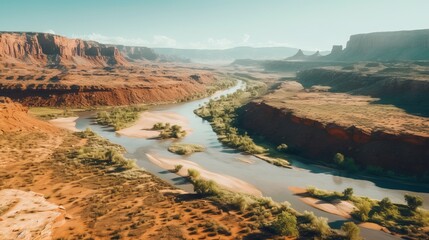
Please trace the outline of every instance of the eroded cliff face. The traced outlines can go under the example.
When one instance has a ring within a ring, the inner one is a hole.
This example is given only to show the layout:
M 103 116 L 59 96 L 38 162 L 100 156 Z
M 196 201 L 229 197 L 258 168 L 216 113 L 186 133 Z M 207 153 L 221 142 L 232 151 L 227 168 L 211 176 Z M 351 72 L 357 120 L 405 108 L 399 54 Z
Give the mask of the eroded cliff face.
M 115 46 L 121 53 L 124 56 L 129 60 L 131 61 L 142 60 L 146 60 L 153 61 L 158 59 L 158 55 L 155 53 L 153 49 L 146 47 L 127 46 L 119 45 L 115 45 Z
M 354 159 L 357 163 L 367 166 L 378 166 L 400 172 L 415 174 L 423 174 L 427 172 L 429 168 L 429 137 L 398 133 L 398 134 L 387 133 L 382 131 L 366 131 L 352 126 L 346 127 L 338 125 L 334 123 L 326 123 L 313 119 L 304 118 L 297 115 L 292 111 L 271 106 L 263 102 L 251 102 L 244 106 L 240 119 L 240 124 L 246 129 L 252 132 L 263 136 L 268 140 L 276 144 L 286 143 L 301 155 L 307 157 L 324 161 L 332 161 L 334 154 L 339 152 Z
M 85 86 L 57 84 L 42 84 L 29 87 L 27 86 L 18 86 L 15 84 L 0 84 L 1 95 L 12 98 L 16 101 L 26 106 L 59 106 L 80 107 L 103 106 L 128 105 L 133 104 L 148 103 L 171 102 L 186 100 L 204 92 L 206 88 L 204 84 L 194 84 L 190 83 L 181 83 L 164 85 L 142 86 L 123 87 L 95 86 Z
M 380 32 L 365 34 L 352 35 L 347 43 L 347 45 L 340 59 L 345 60 L 425 60 L 429 60 L 429 29 L 423 30 L 402 31 L 388 32 Z
M 76 39 L 71 39 L 56 35 L 45 33 L 26 33 L 0 32 L 0 58 L 6 59 L 9 58 L 27 63 L 45 65 L 77 65 L 96 66 L 119 65 L 127 65 L 127 62 L 116 47 L 102 44 L 95 42 Z

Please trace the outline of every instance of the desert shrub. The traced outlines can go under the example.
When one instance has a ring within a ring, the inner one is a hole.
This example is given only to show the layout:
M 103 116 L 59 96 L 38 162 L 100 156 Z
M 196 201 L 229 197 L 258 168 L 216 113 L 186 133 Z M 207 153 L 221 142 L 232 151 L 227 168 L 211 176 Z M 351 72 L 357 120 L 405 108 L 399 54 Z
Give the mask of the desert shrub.
M 336 164 L 341 165 L 342 165 L 345 159 L 344 155 L 340 153 L 336 153 L 334 156 L 333 160 Z
M 304 213 L 301 218 L 302 218 L 302 222 L 301 227 L 303 231 L 311 233 L 311 234 L 322 238 L 328 235 L 331 231 L 331 229 L 328 224 L 327 218 L 320 217 L 316 217 L 313 212 L 304 211 Z
M 188 176 L 191 180 L 192 181 L 193 181 L 199 178 L 200 174 L 197 170 L 189 168 L 188 171 Z
M 183 165 L 179 165 L 181 164 L 177 165 L 174 166 L 174 170 L 173 171 L 177 173 L 178 172 L 183 168 Z
M 193 181 L 194 189 L 195 192 L 203 196 L 215 196 L 219 195 L 221 191 L 219 187 L 214 181 L 210 180 L 197 179 Z
M 136 121 L 139 117 L 139 113 L 146 109 L 145 108 L 138 106 L 129 106 L 125 107 L 116 107 L 112 109 L 109 111 L 101 111 L 97 113 L 97 117 L 96 120 L 98 124 L 109 126 L 113 127 L 115 131 L 122 129 L 127 127 Z
M 353 212 L 352 211 L 352 216 L 360 221 L 364 222 L 368 221 L 369 217 L 369 213 L 371 210 L 372 206 L 371 202 L 365 199 L 361 199 L 359 202 L 355 203 L 355 205 L 357 209 Z
M 288 148 L 288 145 L 287 145 L 283 143 L 283 144 L 278 145 L 276 148 L 279 152 L 286 152 Z
M 164 123 L 156 123 L 152 128 L 152 129 L 157 130 L 161 130 L 159 137 L 164 139 L 173 138 L 181 138 L 185 136 L 186 135 L 186 131 L 182 130 L 182 127 L 178 125 L 171 125 L 168 123 L 162 124 Z
M 423 199 L 419 196 L 417 196 L 406 194 L 404 197 L 408 207 L 411 211 L 416 211 L 418 207 L 422 206 L 423 204 Z
M 152 130 L 162 130 L 166 127 L 164 123 L 160 122 L 156 123 L 155 123 L 152 128 Z
M 290 213 L 286 211 L 282 211 L 277 217 L 276 220 L 271 223 L 270 229 L 275 233 L 279 235 L 286 236 L 291 236 L 295 237 L 299 235 L 299 233 L 297 227 L 297 221 L 296 216 L 295 216 Z
M 196 152 L 201 152 L 205 150 L 204 146 L 196 144 L 177 143 L 170 145 L 168 149 L 171 152 L 181 155 L 187 155 Z
M 346 236 L 348 240 L 358 240 L 362 239 L 360 236 L 360 230 L 358 226 L 355 223 L 351 222 L 345 222 L 341 228 L 342 231 L 344 231 Z
M 352 198 L 353 194 L 353 188 L 346 188 L 343 192 L 344 199 L 349 200 Z

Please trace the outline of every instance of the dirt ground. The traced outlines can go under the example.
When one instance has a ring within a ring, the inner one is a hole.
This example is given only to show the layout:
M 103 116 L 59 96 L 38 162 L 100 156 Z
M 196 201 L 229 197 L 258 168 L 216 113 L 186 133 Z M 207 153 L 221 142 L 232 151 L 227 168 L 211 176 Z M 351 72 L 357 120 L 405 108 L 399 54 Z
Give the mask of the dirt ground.
M 185 194 L 149 173 L 142 170 L 136 169 L 119 172 L 114 171 L 108 166 L 75 161 L 69 156 L 73 151 L 86 146 L 89 141 L 65 130 L 60 130 L 47 123 L 29 117 L 19 109 L 12 110 L 13 106 L 6 113 L 22 114 L 20 118 L 14 119 L 14 127 L 7 123 L 13 118 L 0 119 L 0 151 L 1 155 L 0 176 L 0 191 L 17 191 L 24 194 L 32 194 L 35 198 L 42 197 L 47 201 L 39 201 L 39 206 L 50 205 L 58 214 L 51 215 L 52 220 L 45 215 L 43 207 L 29 206 L 20 209 L 25 211 L 26 219 L 37 219 L 47 224 L 34 225 L 30 232 L 25 218 L 19 226 L 11 224 L 21 216 L 11 213 L 17 203 L 4 198 L 0 199 L 0 225 L 12 228 L 8 230 L 31 239 L 93 239 L 240 239 L 258 239 L 261 235 L 260 231 L 250 215 L 220 208 L 209 200 L 200 198 L 193 194 Z M 20 120 L 24 122 L 32 121 L 32 125 L 19 124 Z M 15 235 L 8 238 L 13 239 Z

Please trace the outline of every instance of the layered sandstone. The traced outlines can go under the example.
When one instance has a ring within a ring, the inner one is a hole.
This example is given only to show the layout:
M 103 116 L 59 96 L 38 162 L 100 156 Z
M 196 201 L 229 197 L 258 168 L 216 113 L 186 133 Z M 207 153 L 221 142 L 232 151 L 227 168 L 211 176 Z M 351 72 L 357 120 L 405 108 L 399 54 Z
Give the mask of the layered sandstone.
M 363 96 L 353 96 L 346 94 L 324 92 L 317 88 L 301 90 L 284 86 L 275 92 L 266 96 L 262 100 L 254 101 L 246 105 L 242 111 L 240 124 L 247 130 L 262 135 L 268 140 L 276 144 L 285 143 L 295 152 L 306 157 L 330 162 L 336 153 L 342 153 L 346 156 L 351 157 L 359 164 L 365 166 L 375 166 L 407 173 L 424 174 L 429 168 L 429 123 L 426 118 L 407 114 L 395 107 L 378 104 L 374 104 L 374 99 Z
M 81 65 L 96 66 L 119 65 L 127 65 L 127 62 L 116 47 L 98 43 L 91 41 L 86 41 L 79 39 L 71 39 L 61 36 L 52 34 L 44 33 L 18 32 L 0 32 L 0 59 L 4 60 L 10 58 L 27 63 L 46 65 Z

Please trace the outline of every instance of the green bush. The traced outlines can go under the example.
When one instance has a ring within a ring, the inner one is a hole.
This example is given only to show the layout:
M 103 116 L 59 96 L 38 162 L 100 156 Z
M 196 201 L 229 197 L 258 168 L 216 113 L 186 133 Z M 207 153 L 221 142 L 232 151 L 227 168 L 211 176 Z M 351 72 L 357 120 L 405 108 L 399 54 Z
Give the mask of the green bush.
M 187 155 L 196 152 L 201 152 L 205 150 L 204 146 L 196 144 L 177 143 L 173 143 L 175 144 L 170 145 L 168 149 L 171 152 L 181 155 Z
M 346 188 L 343 192 L 344 199 L 349 200 L 352 198 L 353 194 L 353 188 Z
M 334 156 L 333 161 L 338 165 L 342 165 L 345 159 L 344 155 L 340 153 L 336 153 Z
M 200 174 L 197 170 L 189 168 L 188 171 L 188 176 L 191 180 L 192 181 L 197 180 L 199 178 Z
M 358 240 L 362 239 L 360 236 L 360 230 L 358 226 L 355 223 L 351 222 L 345 222 L 341 228 L 342 231 L 344 231 L 346 236 L 348 240 Z
M 369 217 L 369 213 L 371 210 L 372 206 L 371 202 L 364 199 L 361 199 L 359 202 L 355 203 L 356 208 L 357 208 L 352 214 L 354 217 L 360 221 L 364 222 L 368 221 Z
M 283 143 L 283 144 L 278 145 L 276 148 L 279 152 L 286 152 L 288 149 L 288 145 L 287 145 Z
M 194 189 L 195 192 L 203 196 L 215 196 L 219 195 L 221 191 L 219 187 L 214 181 L 210 180 L 197 179 L 193 181 Z
M 407 205 L 411 211 L 416 211 L 418 207 L 422 206 L 423 204 L 423 199 L 419 196 L 417 196 L 406 194 L 404 197 L 407 204 Z
M 290 213 L 286 211 L 282 211 L 277 217 L 275 221 L 273 222 L 272 223 L 270 227 L 274 233 L 279 234 L 277 235 L 288 236 L 296 237 L 300 234 L 299 233 L 297 229 L 297 221 L 296 216 L 295 216 Z
M 159 137 L 163 139 L 174 138 L 181 138 L 185 136 L 186 135 L 186 131 L 182 130 L 182 127 L 178 125 L 172 125 L 172 126 L 168 123 L 162 124 L 164 123 L 157 123 L 151 128 L 154 130 L 161 130 Z
M 316 217 L 313 212 L 305 211 L 304 210 L 304 214 L 302 216 L 302 222 L 301 226 L 305 232 L 313 233 L 311 234 L 319 237 L 323 238 L 331 233 L 331 229 L 328 224 L 327 218 L 320 217 Z
M 127 127 L 136 121 L 139 117 L 139 113 L 146 109 L 145 108 L 138 106 L 129 106 L 125 107 L 116 107 L 112 109 L 109 111 L 101 111 L 97 113 L 97 117 L 96 120 L 98 124 L 109 126 L 113 127 L 115 131 L 122 129 Z
M 180 171 L 183 167 L 183 165 L 179 165 L 181 164 L 177 165 L 174 166 L 174 170 L 172 170 L 176 173 Z

